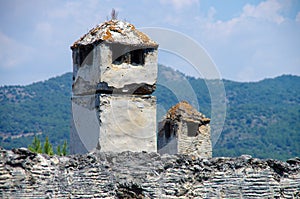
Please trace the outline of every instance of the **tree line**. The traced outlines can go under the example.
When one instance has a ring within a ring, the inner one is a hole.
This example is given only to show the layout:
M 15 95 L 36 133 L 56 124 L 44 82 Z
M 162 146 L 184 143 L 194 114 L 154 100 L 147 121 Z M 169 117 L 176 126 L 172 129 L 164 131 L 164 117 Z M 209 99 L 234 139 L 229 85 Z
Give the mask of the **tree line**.
M 47 136 L 43 145 L 42 146 L 41 142 L 37 136 L 35 136 L 33 140 L 31 145 L 28 146 L 29 150 L 36 153 L 42 153 L 50 155 L 54 155 L 54 152 L 53 147 L 49 140 L 48 136 Z M 68 154 L 67 149 L 67 143 L 68 142 L 64 141 L 63 146 L 58 145 L 56 148 L 55 154 L 57 155 L 64 156 Z

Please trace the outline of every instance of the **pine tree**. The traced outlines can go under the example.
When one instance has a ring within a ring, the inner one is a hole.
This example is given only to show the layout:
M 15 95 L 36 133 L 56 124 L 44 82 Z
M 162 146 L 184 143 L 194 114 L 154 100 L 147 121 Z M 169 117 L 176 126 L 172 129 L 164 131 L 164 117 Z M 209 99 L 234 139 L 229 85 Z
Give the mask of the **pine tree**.
M 28 147 L 30 151 L 37 153 L 42 153 L 42 148 L 41 143 L 37 136 L 35 136 L 33 141 L 31 145 L 28 146 L 30 147 Z
M 65 155 L 63 156 L 67 155 L 67 143 L 65 139 L 62 150 L 62 155 Z
M 44 153 L 49 155 L 53 155 L 54 154 L 53 151 L 52 145 L 49 141 L 49 139 L 47 135 L 46 140 L 44 144 Z
M 56 154 L 60 156 L 62 155 L 61 148 L 59 144 L 56 149 Z

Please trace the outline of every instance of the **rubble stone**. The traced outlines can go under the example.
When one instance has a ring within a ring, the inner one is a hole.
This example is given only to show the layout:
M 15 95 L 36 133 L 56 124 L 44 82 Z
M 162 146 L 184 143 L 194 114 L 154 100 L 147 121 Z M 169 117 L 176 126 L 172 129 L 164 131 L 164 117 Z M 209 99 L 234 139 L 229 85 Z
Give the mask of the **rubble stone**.
M 12 151 L 0 149 L 0 197 L 5 198 L 128 198 L 243 198 L 300 198 L 300 165 L 299 158 L 291 159 L 287 162 L 275 160 L 261 160 L 246 156 L 231 158 L 226 157 L 202 159 L 184 155 L 175 155 L 141 152 L 124 152 L 120 153 L 106 152 L 98 152 L 82 155 L 75 155 L 62 157 L 58 156 L 37 155 L 26 149 L 16 149 Z

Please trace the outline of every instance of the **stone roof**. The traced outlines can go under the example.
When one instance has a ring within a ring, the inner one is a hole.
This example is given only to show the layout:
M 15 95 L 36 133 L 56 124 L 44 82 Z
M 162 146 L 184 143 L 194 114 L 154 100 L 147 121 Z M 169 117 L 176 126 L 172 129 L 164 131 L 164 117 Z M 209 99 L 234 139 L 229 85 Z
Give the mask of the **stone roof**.
M 210 119 L 205 117 L 205 115 L 199 112 L 192 106 L 187 102 L 186 101 L 182 101 L 180 102 L 169 109 L 167 114 L 167 118 L 170 119 L 174 120 L 175 119 L 191 120 L 200 121 L 205 124 L 208 124 L 210 121 Z M 178 118 L 179 117 L 181 118 Z
M 136 29 L 135 26 L 127 22 L 116 20 L 111 20 L 105 22 L 98 25 L 92 29 L 78 40 L 71 46 L 71 49 L 76 48 L 82 45 L 84 46 L 86 45 L 93 44 L 99 42 L 106 41 L 110 43 L 114 43 L 127 44 L 138 46 L 143 46 L 158 47 L 158 44 L 156 43 L 152 40 L 145 34 Z

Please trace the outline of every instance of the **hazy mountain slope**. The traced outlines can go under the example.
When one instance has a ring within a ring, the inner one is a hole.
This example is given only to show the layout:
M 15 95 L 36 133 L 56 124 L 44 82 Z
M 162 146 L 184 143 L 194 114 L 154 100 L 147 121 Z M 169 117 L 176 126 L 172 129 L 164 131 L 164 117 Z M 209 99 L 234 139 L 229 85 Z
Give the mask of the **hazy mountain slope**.
M 214 149 L 214 156 L 234 156 L 242 154 L 250 154 L 256 157 L 267 158 L 287 159 L 289 157 L 300 156 L 300 150 L 299 146 L 300 140 L 300 77 L 287 75 L 271 79 L 267 79 L 259 82 L 251 83 L 241 83 L 224 80 L 227 102 L 227 116 L 223 132 Z M 0 146 L 7 148 L 26 146 L 32 141 L 32 136 L 31 132 L 36 133 L 41 132 L 41 140 L 48 134 L 54 145 L 62 144 L 63 140 L 69 138 L 69 129 L 71 105 L 70 101 L 71 95 L 71 72 L 61 76 L 53 78 L 43 82 L 39 82 L 26 86 L 8 86 L 0 87 Z M 199 104 L 199 110 L 210 117 L 210 96 L 204 80 L 192 78 L 185 75 L 168 67 L 160 66 L 158 80 L 157 89 L 154 94 L 157 98 L 159 109 L 167 110 L 173 105 L 179 101 L 184 99 L 195 105 Z M 16 135 L 24 135 L 17 139 Z
M 227 99 L 228 99 L 226 124 L 221 137 L 215 149 L 215 155 L 235 155 L 244 153 L 253 154 L 257 157 L 265 158 L 270 157 L 285 159 L 294 156 L 300 156 L 300 77 L 285 75 L 272 79 L 268 79 L 254 83 L 241 83 L 225 81 Z
M 300 156 L 300 76 L 284 75 L 279 77 L 271 79 L 267 79 L 258 82 L 242 83 L 224 80 L 224 85 L 226 90 L 227 112 L 225 124 L 221 135 L 213 151 L 213 156 L 237 156 L 243 154 L 250 154 L 256 157 L 265 158 L 269 158 L 286 159 L 290 157 Z M 158 103 L 163 103 L 166 108 L 169 105 L 177 102 L 176 95 L 172 94 L 167 88 L 161 88 L 159 83 L 166 81 L 165 78 L 172 79 L 173 83 L 180 89 L 181 83 L 187 80 L 193 88 L 197 96 L 200 111 L 210 117 L 210 96 L 204 80 L 185 76 L 178 71 L 174 72 L 171 68 L 161 67 L 156 94 L 158 98 Z M 186 89 L 181 89 L 183 93 Z
M 27 146 L 32 140 L 32 136 L 24 137 L 20 139 L 14 139 L 16 135 L 31 135 L 31 133 L 37 133 L 41 132 L 41 138 L 43 139 L 48 134 L 54 144 L 62 144 L 64 139 L 70 139 L 68 134 L 69 130 L 71 104 L 70 100 L 71 96 L 71 80 L 72 76 L 70 72 L 61 76 L 50 79 L 46 81 L 34 83 L 27 86 L 8 86 L 0 87 L 0 132 L 2 136 L 0 138 L 0 144 L 2 147 L 9 148 L 23 146 Z

